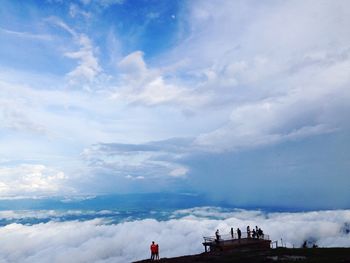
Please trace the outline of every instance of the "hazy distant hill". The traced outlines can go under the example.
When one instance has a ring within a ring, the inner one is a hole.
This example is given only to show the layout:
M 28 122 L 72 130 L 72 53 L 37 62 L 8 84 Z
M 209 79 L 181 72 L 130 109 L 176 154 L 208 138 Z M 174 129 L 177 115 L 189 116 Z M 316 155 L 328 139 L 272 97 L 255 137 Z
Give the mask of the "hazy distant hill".
M 79 196 L 66 196 L 44 197 L 28 198 L 24 197 L 20 198 L 4 198 L 0 199 L 0 210 L 61 210 L 71 209 L 88 210 L 130 210 L 135 209 L 140 210 L 140 208 L 147 210 L 154 209 L 181 209 L 205 206 L 214 206 L 232 208 L 238 208 L 233 204 L 222 201 L 213 200 L 207 196 L 201 194 L 187 193 L 136 193 L 134 194 L 85 195 Z M 273 212 L 277 211 L 282 212 L 297 212 L 301 210 L 293 207 L 275 207 L 253 206 L 240 207 L 244 209 L 262 210 L 268 212 Z M 307 211 L 307 209 L 303 209 L 302 211 Z
M 149 193 L 145 194 L 123 194 L 107 195 L 85 196 L 72 196 L 66 197 L 58 196 L 59 197 L 32 198 L 0 199 L 0 210 L 18 210 L 41 209 L 87 209 L 91 210 L 114 209 L 138 209 L 142 208 L 147 209 L 176 209 L 189 208 L 199 206 L 210 205 L 225 206 L 224 202 L 214 202 L 201 195 L 182 193 Z

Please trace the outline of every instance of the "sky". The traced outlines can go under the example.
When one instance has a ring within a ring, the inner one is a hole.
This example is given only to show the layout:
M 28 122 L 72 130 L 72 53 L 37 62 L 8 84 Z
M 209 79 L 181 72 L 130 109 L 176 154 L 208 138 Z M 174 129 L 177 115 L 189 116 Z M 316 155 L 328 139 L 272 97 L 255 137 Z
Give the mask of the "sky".
M 59 0 L 35 1 L 0 0 L 0 197 L 7 198 L 70 195 L 112 194 L 162 192 L 207 194 L 214 200 L 223 200 L 239 207 L 252 206 L 275 206 L 320 209 L 350 208 L 350 120 L 350 2 L 345 0 L 327 1 L 224 1 L 88 0 L 66 1 Z

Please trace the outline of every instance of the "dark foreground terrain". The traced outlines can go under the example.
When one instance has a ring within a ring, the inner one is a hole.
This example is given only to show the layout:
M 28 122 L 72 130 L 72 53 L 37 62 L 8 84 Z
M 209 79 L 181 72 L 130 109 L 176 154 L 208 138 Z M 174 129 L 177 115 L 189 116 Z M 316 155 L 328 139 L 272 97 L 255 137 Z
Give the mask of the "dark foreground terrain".
M 156 262 L 182 263 L 191 262 L 201 263 L 200 262 L 206 263 L 209 262 L 219 262 L 226 263 L 231 262 L 240 263 L 240 262 L 244 263 L 277 262 L 282 262 L 286 263 L 291 262 L 312 263 L 341 263 L 350 262 L 350 248 L 313 248 L 299 249 L 277 248 L 279 249 L 261 250 L 239 250 L 211 253 L 204 253 L 196 255 L 171 258 L 163 258 Z M 142 260 L 137 263 L 146 262 L 152 262 L 149 260 Z

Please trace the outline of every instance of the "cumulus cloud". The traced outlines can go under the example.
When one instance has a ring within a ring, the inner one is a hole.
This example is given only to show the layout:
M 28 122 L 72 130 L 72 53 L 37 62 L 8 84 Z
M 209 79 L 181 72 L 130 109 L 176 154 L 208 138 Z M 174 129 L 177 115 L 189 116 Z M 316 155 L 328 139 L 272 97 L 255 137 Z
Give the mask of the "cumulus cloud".
M 43 165 L 25 164 L 12 167 L 0 167 L 0 190 L 2 196 L 9 196 L 18 195 L 22 196 L 29 195 L 54 195 L 58 193 L 70 193 L 74 192 L 72 188 L 66 186 L 66 182 L 67 178 L 63 172 L 52 168 L 47 167 Z
M 264 230 L 265 234 L 269 234 L 272 241 L 282 239 L 289 246 L 301 246 L 304 240 L 312 240 L 322 247 L 350 246 L 350 236 L 343 230 L 344 226 L 350 219 L 350 214 L 349 210 L 320 211 L 301 213 L 266 213 L 259 211 L 250 211 L 240 210 L 222 211 L 217 208 L 204 207 L 187 210 L 176 211 L 173 215 L 179 218 L 160 221 L 153 219 L 146 219 L 116 224 L 108 224 L 108 221 L 101 219 L 86 221 L 51 222 L 33 225 L 10 224 L 0 229 L 1 238 L 0 243 L 0 259 L 4 262 L 104 262 L 129 262 L 149 257 L 149 245 L 153 240 L 160 244 L 160 257 L 170 257 L 204 252 L 202 244 L 202 236 L 212 236 L 217 228 L 224 235 L 229 233 L 231 227 L 244 229 L 248 224 L 253 228 L 256 224 Z M 19 242 L 24 240 L 28 242 Z
M 271 144 L 288 140 L 294 140 L 347 128 L 347 120 L 338 115 L 339 111 L 350 111 L 348 102 L 350 95 L 348 87 L 350 82 L 348 71 L 349 65 L 348 12 L 342 9 L 348 10 L 348 4 L 345 0 L 338 3 L 312 1 L 306 4 L 300 1 L 253 7 L 250 2 L 228 2 L 222 1 L 220 5 L 204 1 L 190 6 L 187 20 L 190 30 L 188 38 L 175 47 L 166 58 L 175 64 L 179 62 L 179 57 L 187 57 L 187 63 L 176 69 L 173 74 L 185 74 L 197 87 L 195 95 L 211 98 L 204 103 L 196 106 L 215 107 L 231 109 L 231 113 L 225 124 L 199 135 L 196 144 L 218 150 L 233 150 Z M 345 20 L 338 20 L 340 15 Z
M 339 111 L 350 111 L 348 101 L 350 97 L 348 86 L 350 82 L 348 71 L 349 65 L 348 27 L 347 2 L 341 1 L 336 5 L 326 2 L 313 1 L 306 4 L 300 1 L 292 3 L 278 3 L 256 7 L 248 2 L 228 2 L 222 1 L 220 5 L 205 1 L 187 6 L 188 16 L 183 18 L 182 24 L 189 28 L 187 35 L 167 53 L 159 58 L 157 66 L 150 66 L 145 62 L 143 51 L 136 51 L 124 57 L 118 65 L 120 81 L 112 96 L 115 99 L 145 106 L 155 106 L 162 105 L 179 108 L 185 113 L 189 108 L 193 114 L 206 115 L 208 111 L 224 109 L 216 114 L 226 114 L 226 122 L 210 129 L 204 129 L 198 134 L 194 144 L 206 151 L 230 151 L 291 141 L 346 129 L 348 120 L 338 115 Z M 339 16 L 345 18 L 340 21 Z
M 236 150 L 273 144 L 285 141 L 291 141 L 301 139 L 305 137 L 330 133 L 338 131 L 344 119 L 340 119 L 337 123 L 330 119 L 326 120 L 321 116 L 325 114 L 323 111 L 324 101 L 310 106 L 315 108 L 310 110 L 310 112 L 306 113 L 303 104 L 294 99 L 288 98 L 280 98 L 278 99 L 268 100 L 241 106 L 232 111 L 230 118 L 226 124 L 213 131 L 199 135 L 194 142 L 201 146 L 214 150 Z M 328 114 L 337 115 L 336 111 Z M 328 96 L 326 96 L 322 99 L 326 100 Z M 312 100 L 316 99 L 312 96 Z
M 284 85 L 284 89 L 278 91 L 279 94 L 273 94 L 261 99 L 248 100 L 233 107 L 230 117 L 226 124 L 211 132 L 199 135 L 196 142 L 201 145 L 208 145 L 226 150 L 270 144 L 287 140 L 293 140 L 315 135 L 328 133 L 347 128 L 347 120 L 338 114 L 340 109 L 350 111 L 347 101 L 350 97 L 347 86 L 350 82 L 350 78 L 346 72 L 350 62 L 348 56 L 337 58 L 339 54 L 332 53 L 331 58 L 326 56 L 322 61 L 302 69 L 299 68 L 296 74 L 288 72 L 285 76 L 285 81 L 279 85 Z M 280 76 L 275 76 L 276 81 Z M 329 100 L 330 96 L 334 99 Z

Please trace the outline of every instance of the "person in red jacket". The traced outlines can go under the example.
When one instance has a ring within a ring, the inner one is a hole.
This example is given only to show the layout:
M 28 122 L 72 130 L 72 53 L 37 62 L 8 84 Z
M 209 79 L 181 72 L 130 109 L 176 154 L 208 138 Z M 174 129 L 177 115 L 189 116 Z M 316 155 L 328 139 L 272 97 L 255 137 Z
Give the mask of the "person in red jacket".
M 151 253 L 151 260 L 154 260 L 156 255 L 156 251 L 157 249 L 156 245 L 154 241 L 152 241 L 152 243 L 150 247 Z

